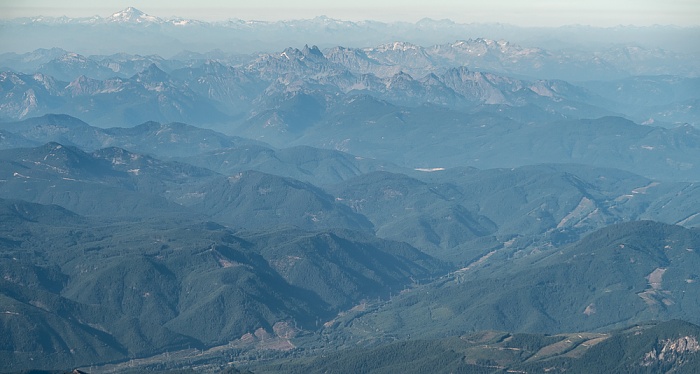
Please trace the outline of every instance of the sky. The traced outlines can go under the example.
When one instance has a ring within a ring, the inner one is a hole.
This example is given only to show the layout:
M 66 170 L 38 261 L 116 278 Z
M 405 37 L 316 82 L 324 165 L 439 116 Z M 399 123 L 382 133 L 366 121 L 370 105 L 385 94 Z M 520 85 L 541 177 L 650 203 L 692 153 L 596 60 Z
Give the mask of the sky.
M 322 15 L 338 19 L 354 21 L 366 20 L 415 22 L 423 18 L 448 19 L 462 23 L 504 23 L 522 26 L 556 26 L 576 24 L 607 27 L 621 25 L 649 26 L 656 25 L 700 26 L 700 0 L 483 0 L 355 0 L 342 2 L 325 0 L 147 0 L 69 0 L 65 1 L 47 0 L 0 0 L 0 18 L 11 18 L 33 16 L 55 16 L 86 17 L 96 15 L 106 17 L 129 6 L 135 7 L 149 14 L 163 18 L 175 16 L 209 21 L 233 18 L 268 21 L 311 18 Z

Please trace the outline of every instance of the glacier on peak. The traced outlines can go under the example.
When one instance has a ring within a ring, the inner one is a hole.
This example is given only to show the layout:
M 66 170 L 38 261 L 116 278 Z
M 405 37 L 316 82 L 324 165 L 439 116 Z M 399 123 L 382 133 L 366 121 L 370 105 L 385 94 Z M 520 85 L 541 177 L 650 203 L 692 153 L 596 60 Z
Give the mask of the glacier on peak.
M 391 51 L 402 51 L 417 50 L 421 48 L 414 44 L 407 42 L 396 41 L 396 42 L 385 44 L 375 48 L 375 50 L 380 52 Z
M 107 20 L 109 22 L 128 23 L 161 23 L 162 21 L 160 18 L 153 16 L 147 14 L 133 7 L 128 7 L 121 11 L 117 12 L 108 17 Z

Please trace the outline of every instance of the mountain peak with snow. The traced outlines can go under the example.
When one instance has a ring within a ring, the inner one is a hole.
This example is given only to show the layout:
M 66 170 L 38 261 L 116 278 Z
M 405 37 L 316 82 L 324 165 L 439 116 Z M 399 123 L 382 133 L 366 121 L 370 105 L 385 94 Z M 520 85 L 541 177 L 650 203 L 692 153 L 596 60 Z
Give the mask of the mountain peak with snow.
M 140 24 L 145 23 L 159 23 L 163 21 L 160 18 L 153 16 L 147 14 L 133 7 L 128 7 L 122 11 L 116 12 L 106 19 L 108 22 L 125 23 L 136 23 Z
M 418 50 L 421 48 L 416 45 L 409 42 L 397 41 L 396 42 L 385 44 L 374 49 L 381 52 L 392 51 L 401 51 L 405 52 L 411 50 Z

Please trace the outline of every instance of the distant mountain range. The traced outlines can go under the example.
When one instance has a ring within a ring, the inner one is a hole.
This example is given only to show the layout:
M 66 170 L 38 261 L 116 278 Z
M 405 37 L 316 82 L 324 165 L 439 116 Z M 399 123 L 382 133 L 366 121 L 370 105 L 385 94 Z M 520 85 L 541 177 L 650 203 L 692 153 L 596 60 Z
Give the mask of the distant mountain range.
M 370 73 L 382 77 L 392 76 L 401 71 L 407 72 L 417 78 L 452 67 L 466 66 L 479 71 L 490 71 L 516 76 L 579 81 L 623 78 L 633 75 L 669 75 L 696 76 L 700 73 L 692 62 L 692 58 L 679 53 L 656 49 L 651 50 L 632 45 L 615 46 L 608 49 L 592 52 L 587 50 L 561 51 L 535 47 L 524 47 L 502 39 L 475 38 L 463 39 L 448 43 L 432 44 L 426 47 L 406 42 L 395 41 L 374 47 L 369 46 L 351 47 L 332 46 L 322 50 L 328 59 L 344 66 L 352 72 L 358 74 Z M 168 59 L 155 55 L 117 53 L 84 55 L 54 47 L 50 49 L 40 49 L 24 53 L 0 53 L 0 67 L 9 68 L 27 73 L 37 71 L 54 76 L 58 79 L 69 81 L 78 77 L 74 72 L 79 70 L 91 78 L 102 79 L 116 77 L 128 77 L 141 71 L 152 62 L 169 71 L 209 60 L 237 66 L 253 60 L 262 53 L 246 54 L 242 51 L 224 52 L 216 50 L 205 53 L 180 53 Z
M 699 123 L 700 114 L 695 104 L 700 96 L 697 72 L 690 71 L 696 64 L 673 53 L 653 52 L 628 45 L 621 52 L 554 51 L 532 47 L 522 47 L 506 41 L 477 38 L 425 47 L 406 42 L 398 42 L 363 48 L 334 47 L 322 50 L 315 46 L 300 49 L 288 47 L 280 52 L 245 56 L 214 52 L 207 54 L 183 54 L 176 58 L 164 59 L 155 55 L 131 55 L 126 53 L 86 56 L 56 48 L 38 50 L 24 54 L 6 53 L 0 56 L 0 66 L 7 66 L 0 74 L 0 119 L 11 121 L 52 113 L 65 113 L 102 127 L 131 126 L 149 121 L 190 123 L 265 141 L 277 145 L 290 143 L 343 149 L 362 154 L 362 150 L 343 146 L 351 137 L 337 133 L 336 127 L 349 121 L 354 125 L 400 123 L 428 117 L 441 118 L 443 122 L 458 120 L 470 126 L 483 121 L 503 123 L 501 127 L 595 118 L 612 115 L 625 117 L 635 122 L 665 127 Z M 126 17 L 156 21 L 129 13 Z M 552 77 L 564 77 L 573 83 Z M 313 139 L 307 138 L 313 128 Z
M 280 53 L 265 54 L 234 66 L 211 60 L 176 61 L 125 55 L 89 58 L 72 53 L 50 50 L 33 53 L 47 56 L 48 61 L 39 65 L 34 73 L 0 72 L 0 115 L 7 120 L 17 120 L 50 113 L 66 113 L 103 127 L 132 126 L 148 121 L 189 123 L 211 127 L 276 144 L 296 143 L 342 149 L 348 136 L 336 133 L 338 124 L 351 121 L 352 125 L 402 123 L 422 117 L 442 118 L 445 123 L 456 120 L 469 125 L 498 122 L 508 126 L 528 126 L 533 122 L 548 123 L 561 120 L 595 118 L 611 115 L 625 116 L 637 122 L 665 127 L 698 123 L 700 114 L 693 104 L 700 97 L 698 79 L 678 76 L 648 76 L 601 82 L 586 82 L 576 85 L 560 80 L 518 79 L 503 73 L 484 72 L 465 67 L 475 52 L 465 52 L 466 59 L 427 54 L 427 49 L 404 43 L 370 49 L 358 50 L 335 48 L 322 53 L 317 47 L 289 48 Z M 508 71 L 499 61 L 509 61 L 511 53 L 518 54 L 522 51 L 507 44 L 480 39 L 451 46 L 460 50 L 467 48 L 494 48 L 505 55 L 496 58 L 495 69 Z M 21 66 L 25 60 L 36 61 L 35 56 L 9 58 Z M 551 62 L 558 66 L 577 66 L 570 62 Z M 306 139 L 312 127 L 316 139 Z M 361 154 L 359 149 L 345 148 Z M 444 54 L 444 47 L 435 49 Z
M 100 53 L 110 54 L 124 51 L 141 54 L 157 53 L 170 56 L 187 50 L 201 53 L 224 47 L 228 52 L 249 53 L 277 50 L 300 43 L 306 43 L 329 47 L 340 44 L 349 47 L 362 47 L 379 43 L 394 43 L 398 34 L 403 40 L 422 45 L 442 44 L 446 40 L 457 40 L 487 36 L 542 48 L 562 50 L 577 46 L 590 50 L 603 50 L 615 45 L 634 44 L 645 49 L 663 49 L 682 53 L 697 54 L 700 50 L 686 40 L 694 40 L 700 32 L 699 28 L 680 28 L 668 26 L 598 28 L 576 25 L 553 28 L 530 28 L 501 24 L 461 24 L 446 20 L 423 19 L 415 23 L 400 22 L 386 23 L 367 20 L 356 22 L 333 19 L 323 16 L 310 19 L 269 22 L 231 18 L 225 21 L 207 22 L 178 17 L 164 18 L 146 14 L 130 6 L 107 17 L 98 16 L 83 18 L 53 17 L 43 16 L 3 20 L 3 45 L 6 50 L 18 52 L 56 46 L 89 54 Z M 84 30 L 90 30 L 90 35 L 85 35 Z

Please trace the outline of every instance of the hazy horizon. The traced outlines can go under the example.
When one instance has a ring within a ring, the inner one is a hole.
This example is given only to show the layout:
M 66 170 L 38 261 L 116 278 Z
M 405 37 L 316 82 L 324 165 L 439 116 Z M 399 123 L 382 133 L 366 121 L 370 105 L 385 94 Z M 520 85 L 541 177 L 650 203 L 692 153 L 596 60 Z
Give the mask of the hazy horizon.
M 495 0 L 488 3 L 472 1 L 438 0 L 427 5 L 416 0 L 401 1 L 391 0 L 376 2 L 365 0 L 356 0 L 352 6 L 332 5 L 316 0 L 305 0 L 291 4 L 277 0 L 264 0 L 256 2 L 255 6 L 238 6 L 219 0 L 205 0 L 194 3 L 186 1 L 167 1 L 161 0 L 139 1 L 108 0 L 100 2 L 98 7 L 93 1 L 77 0 L 62 6 L 55 6 L 55 2 L 44 0 L 10 0 L 0 3 L 0 18 L 6 19 L 37 16 L 58 17 L 65 16 L 74 18 L 96 16 L 105 17 L 131 6 L 151 15 L 163 18 L 180 17 L 208 21 L 214 21 L 234 18 L 248 20 L 271 21 L 309 19 L 321 16 L 350 21 L 374 20 L 384 22 L 416 22 L 424 18 L 437 19 L 448 19 L 458 23 L 499 23 L 530 27 L 553 27 L 569 25 L 588 25 L 596 27 L 671 25 L 686 27 L 700 26 L 700 2 L 681 0 L 666 1 L 662 3 L 650 0 L 638 1 L 627 0 L 612 2 L 600 0 L 590 1 L 585 4 L 566 1 L 539 0 L 533 1 Z

